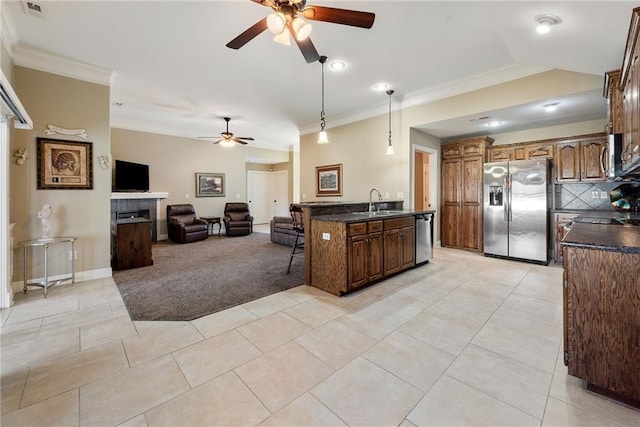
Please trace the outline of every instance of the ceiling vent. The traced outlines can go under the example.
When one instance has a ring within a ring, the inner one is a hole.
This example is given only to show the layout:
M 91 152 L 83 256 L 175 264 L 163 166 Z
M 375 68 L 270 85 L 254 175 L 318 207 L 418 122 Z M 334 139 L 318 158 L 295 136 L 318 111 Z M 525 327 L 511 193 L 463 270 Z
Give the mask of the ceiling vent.
M 23 1 L 22 4 L 25 14 L 36 17 L 40 18 L 44 18 L 44 11 L 41 5 L 37 3 L 28 1 Z

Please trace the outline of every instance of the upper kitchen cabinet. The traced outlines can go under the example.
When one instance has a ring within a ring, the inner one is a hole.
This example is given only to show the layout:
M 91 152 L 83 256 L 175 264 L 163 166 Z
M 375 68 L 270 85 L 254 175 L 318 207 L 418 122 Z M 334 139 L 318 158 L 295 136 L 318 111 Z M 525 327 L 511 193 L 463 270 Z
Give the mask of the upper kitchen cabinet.
M 606 136 L 603 134 L 587 138 L 564 141 L 556 143 L 555 165 L 557 182 L 598 181 L 606 181 L 605 169 L 607 170 L 605 151 L 607 141 Z
M 534 143 L 526 145 L 526 159 L 547 158 L 554 158 L 554 144 L 551 142 L 546 142 L 544 143 Z
M 515 160 L 521 160 L 526 159 L 526 151 L 525 146 L 521 145 L 504 145 L 492 147 L 489 149 L 488 156 L 488 162 L 510 161 Z
M 622 168 L 624 172 L 630 171 L 640 167 L 640 63 L 639 59 L 640 53 L 640 6 L 633 10 L 625 52 L 620 78 L 620 91 L 622 92 L 623 128 Z
M 444 143 L 441 150 L 442 156 L 442 192 L 441 237 L 442 246 L 474 251 L 482 252 L 483 232 L 483 192 L 483 165 L 487 158 L 487 149 L 493 143 L 493 139 L 488 137 L 480 137 Z
M 620 70 L 616 70 L 605 73 L 604 95 L 607 101 L 607 110 L 608 112 L 607 123 L 605 131 L 608 133 L 619 134 L 624 132 L 623 101 L 623 94 L 620 90 Z

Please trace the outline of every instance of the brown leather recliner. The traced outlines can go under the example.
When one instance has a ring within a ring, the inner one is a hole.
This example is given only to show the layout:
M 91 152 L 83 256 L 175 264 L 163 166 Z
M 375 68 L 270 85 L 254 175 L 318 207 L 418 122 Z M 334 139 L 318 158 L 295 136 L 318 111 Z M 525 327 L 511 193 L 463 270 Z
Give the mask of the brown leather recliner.
M 188 243 L 206 239 L 208 236 L 208 225 L 207 221 L 197 218 L 194 208 L 191 204 L 178 204 L 176 205 L 167 205 L 166 209 L 166 213 L 168 236 L 171 241 L 178 243 Z
M 235 236 L 248 235 L 252 233 L 253 218 L 250 214 L 248 203 L 240 202 L 230 202 L 225 204 L 223 220 L 225 226 L 226 236 Z

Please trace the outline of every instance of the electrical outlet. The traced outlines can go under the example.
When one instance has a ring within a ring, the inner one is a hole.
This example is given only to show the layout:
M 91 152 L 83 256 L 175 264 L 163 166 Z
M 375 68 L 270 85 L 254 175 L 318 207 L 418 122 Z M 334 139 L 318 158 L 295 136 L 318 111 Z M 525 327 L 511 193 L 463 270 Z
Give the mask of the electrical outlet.
M 592 191 L 591 194 L 591 198 L 594 199 L 599 199 L 600 197 L 600 192 L 598 191 Z
M 185 195 L 186 200 L 187 199 L 189 199 L 189 195 L 187 192 Z
M 330 240 L 330 233 L 323 232 L 322 235 L 323 240 Z
M 399 199 L 403 199 L 404 195 L 403 197 L 403 192 L 397 192 L 396 198 Z
M 609 199 L 609 193 L 605 191 L 601 191 L 600 196 L 601 199 Z

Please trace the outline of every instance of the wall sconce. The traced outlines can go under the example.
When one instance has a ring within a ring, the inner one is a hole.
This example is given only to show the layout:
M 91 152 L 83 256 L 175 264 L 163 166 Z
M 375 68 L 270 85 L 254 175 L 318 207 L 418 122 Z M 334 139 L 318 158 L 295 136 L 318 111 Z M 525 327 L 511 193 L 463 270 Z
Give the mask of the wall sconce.
M 17 149 L 13 156 L 16 158 L 16 164 L 20 166 L 24 165 L 25 164 L 27 159 L 28 159 L 29 152 L 27 148 L 19 148 L 21 149 Z
M 98 157 L 98 161 L 100 165 L 100 167 L 104 170 L 106 170 L 110 168 L 111 162 L 110 155 L 101 155 Z

